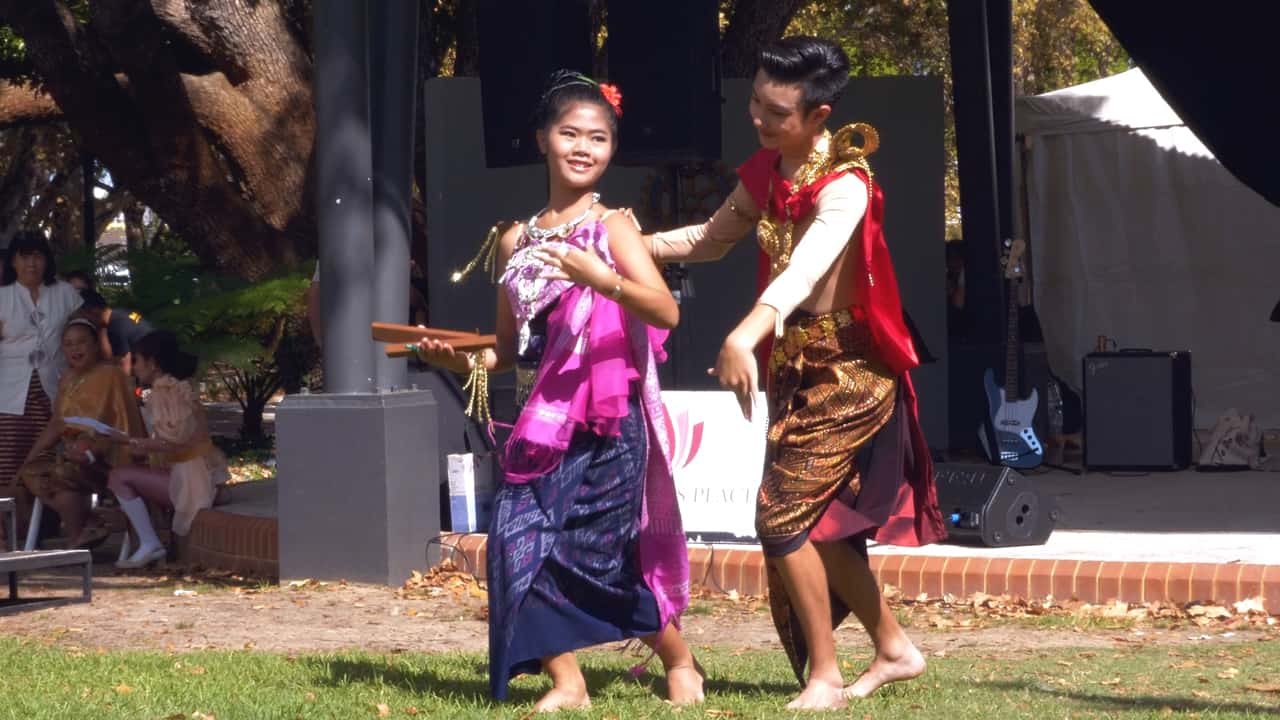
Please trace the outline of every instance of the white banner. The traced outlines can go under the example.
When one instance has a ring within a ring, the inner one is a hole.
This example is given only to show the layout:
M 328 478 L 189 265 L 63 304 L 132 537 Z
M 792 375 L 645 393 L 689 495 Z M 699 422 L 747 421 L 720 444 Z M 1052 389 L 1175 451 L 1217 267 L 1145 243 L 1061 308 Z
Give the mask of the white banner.
M 752 422 L 744 419 L 734 394 L 728 391 L 664 391 L 662 395 L 667 411 L 668 429 L 675 483 L 685 531 L 692 537 L 701 534 L 732 535 L 746 539 L 755 537 L 754 521 L 756 497 L 763 471 L 767 425 L 767 404 L 762 392 L 758 395 Z

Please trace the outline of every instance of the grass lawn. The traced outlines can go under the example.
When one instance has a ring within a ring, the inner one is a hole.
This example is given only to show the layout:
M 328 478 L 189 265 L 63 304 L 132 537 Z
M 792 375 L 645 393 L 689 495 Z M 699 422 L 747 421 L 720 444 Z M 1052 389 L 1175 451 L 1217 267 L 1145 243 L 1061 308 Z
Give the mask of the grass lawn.
M 358 654 L 284 656 L 250 651 L 174 654 L 55 648 L 37 642 L 0 639 L 0 718 L 44 718 L 251 719 L 419 717 L 448 719 L 521 717 L 547 685 L 543 677 L 520 678 L 513 685 L 513 702 L 496 706 L 488 700 L 485 659 L 478 655 Z M 1065 649 L 1025 652 L 1015 659 L 957 652 L 930 659 L 931 671 L 922 681 L 891 687 L 830 717 L 873 718 L 1227 718 L 1274 717 L 1280 713 L 1280 642 L 1230 643 L 1218 640 L 1191 645 L 1129 646 L 1088 650 Z M 712 674 L 706 706 L 673 711 L 654 695 L 663 689 L 652 674 L 637 685 L 625 671 L 636 659 L 613 651 L 591 652 L 582 659 L 595 698 L 592 711 L 561 714 L 569 718 L 782 718 L 794 716 L 781 708 L 796 690 L 781 652 L 702 650 L 699 655 Z

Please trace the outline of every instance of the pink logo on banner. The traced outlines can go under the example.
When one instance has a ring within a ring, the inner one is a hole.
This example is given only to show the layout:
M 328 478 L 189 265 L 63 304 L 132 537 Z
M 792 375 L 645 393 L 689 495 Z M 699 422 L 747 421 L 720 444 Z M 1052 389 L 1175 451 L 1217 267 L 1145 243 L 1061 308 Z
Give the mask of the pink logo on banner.
M 704 422 L 697 422 L 690 428 L 689 414 L 687 410 L 682 411 L 674 418 L 668 407 L 665 416 L 666 431 L 672 454 L 672 470 L 687 467 L 696 457 L 700 449 L 704 431 Z

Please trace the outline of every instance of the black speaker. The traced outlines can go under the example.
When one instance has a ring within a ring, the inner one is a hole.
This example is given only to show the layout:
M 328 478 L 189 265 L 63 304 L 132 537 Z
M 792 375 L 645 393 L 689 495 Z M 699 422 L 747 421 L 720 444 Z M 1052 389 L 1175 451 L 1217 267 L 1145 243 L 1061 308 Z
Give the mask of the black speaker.
M 1192 463 L 1192 424 L 1191 357 L 1189 352 L 1121 351 L 1088 354 L 1083 360 L 1083 383 L 1085 412 L 1084 435 L 1084 464 L 1088 469 L 1144 471 L 1184 469 Z
M 615 161 L 624 165 L 645 165 L 719 159 L 721 147 L 721 92 L 720 79 L 719 4 L 713 0 L 630 0 L 608 3 L 608 80 L 618 86 L 623 96 L 623 113 L 620 123 L 619 149 Z
M 1053 499 L 1043 497 L 1034 478 L 1025 477 L 1008 467 L 972 464 L 938 463 L 935 467 L 935 479 L 940 509 L 948 531 L 948 541 L 996 546 L 1040 545 L 1046 542 L 1059 516 L 1059 511 Z
M 593 43 L 589 0 L 479 0 L 477 17 L 480 48 L 479 58 L 486 164 L 490 168 L 542 163 L 534 137 L 532 115 L 546 79 L 552 71 L 563 68 L 571 69 L 591 75 Z

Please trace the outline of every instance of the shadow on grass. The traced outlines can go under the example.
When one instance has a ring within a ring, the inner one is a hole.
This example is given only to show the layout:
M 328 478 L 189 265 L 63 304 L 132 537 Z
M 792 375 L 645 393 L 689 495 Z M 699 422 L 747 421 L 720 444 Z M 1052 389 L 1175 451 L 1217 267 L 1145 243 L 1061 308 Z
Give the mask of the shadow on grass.
M 1143 695 L 1123 696 L 1091 692 L 1052 688 L 1035 683 L 1011 681 L 977 682 L 980 686 L 1004 692 L 1017 691 L 1029 691 L 1090 705 L 1101 710 L 1151 710 L 1160 711 L 1167 707 L 1176 712 L 1198 713 L 1203 711 L 1234 712 L 1250 715 L 1274 715 L 1278 713 L 1277 707 L 1246 702 L 1216 701 L 1169 695 Z
M 441 656 L 436 660 L 455 661 L 445 673 L 436 667 L 419 665 L 414 661 L 399 663 L 388 657 L 344 657 L 340 656 L 305 660 L 316 683 L 333 687 L 355 683 L 391 685 L 415 694 L 462 701 L 487 707 L 496 703 L 489 694 L 488 665 L 466 657 L 456 656 Z M 731 694 L 754 695 L 773 695 L 788 699 L 799 692 L 800 688 L 797 684 L 778 682 L 752 682 L 747 679 L 718 678 L 713 675 L 706 680 L 704 691 L 710 696 Z M 589 662 L 583 665 L 582 670 L 589 689 L 595 694 L 617 682 L 630 682 L 630 675 L 625 669 L 595 666 Z M 527 682 L 513 682 L 509 687 L 507 703 L 520 704 L 534 702 L 549 689 L 549 681 L 532 686 Z M 639 684 L 650 689 L 657 697 L 666 698 L 667 684 L 659 666 L 655 666 L 656 673 L 648 673 L 640 678 Z

